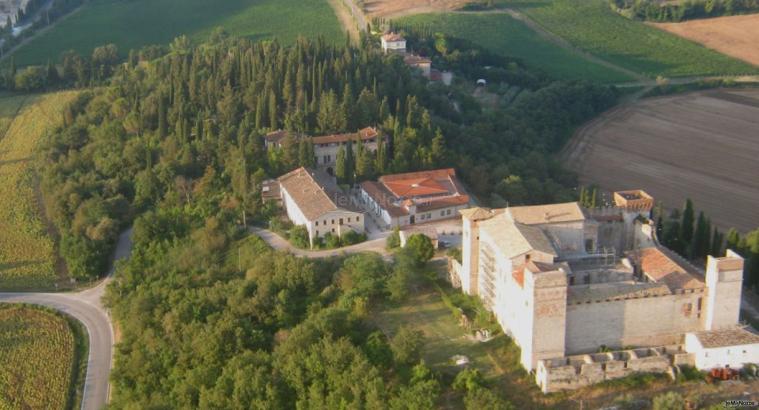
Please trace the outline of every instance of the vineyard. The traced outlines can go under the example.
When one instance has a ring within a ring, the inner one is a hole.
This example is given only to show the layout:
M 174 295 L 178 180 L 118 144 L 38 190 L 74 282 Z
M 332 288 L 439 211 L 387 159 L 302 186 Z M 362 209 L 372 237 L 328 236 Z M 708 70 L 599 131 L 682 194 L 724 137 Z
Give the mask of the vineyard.
M 77 340 L 68 319 L 54 312 L 38 308 L 20 305 L 0 305 L 0 393 L 0 409 L 62 409 L 72 407 L 76 396 L 72 394 L 72 379 L 78 378 L 79 373 L 74 366 L 77 355 Z
M 481 14 L 469 13 L 431 13 L 404 17 L 396 21 L 402 26 L 421 27 L 428 28 L 435 32 L 441 32 L 467 40 L 496 53 L 521 59 L 528 67 L 543 71 L 555 78 L 567 80 L 578 79 L 608 83 L 629 81 L 633 80 L 624 74 L 587 60 L 582 56 L 564 49 L 538 35 L 523 23 L 504 13 Z
M 193 40 L 205 40 L 215 28 L 222 27 L 230 34 L 256 40 L 276 38 L 281 42 L 292 43 L 300 35 L 314 38 L 320 34 L 330 42 L 342 42 L 345 36 L 334 12 L 327 0 L 228 0 L 220 1 L 198 0 L 134 0 L 128 1 L 106 0 L 93 0 L 85 3 L 79 10 L 19 49 L 14 55 L 18 65 L 44 64 L 51 59 L 55 61 L 63 51 L 74 50 L 84 55 L 91 55 L 93 48 L 109 43 L 116 43 L 122 55 L 126 56 L 130 49 L 138 49 L 147 45 L 160 44 L 167 45 L 177 36 L 186 35 Z
M 33 180 L 30 174 L 30 162 L 36 146 L 47 130 L 61 120 L 60 109 L 74 97 L 75 93 L 70 92 L 38 96 L 10 97 L 0 98 L 0 290 L 39 288 L 51 288 L 56 282 L 54 243 L 47 233 L 45 225 L 39 215 Z
M 708 49 L 699 45 L 633 20 L 626 19 L 612 11 L 605 0 L 544 0 L 539 4 L 533 1 L 527 7 L 514 0 L 503 3 L 514 5 L 547 30 L 563 38 L 578 47 L 610 62 L 649 76 L 691 76 L 748 74 L 758 72 L 757 68 L 738 60 Z

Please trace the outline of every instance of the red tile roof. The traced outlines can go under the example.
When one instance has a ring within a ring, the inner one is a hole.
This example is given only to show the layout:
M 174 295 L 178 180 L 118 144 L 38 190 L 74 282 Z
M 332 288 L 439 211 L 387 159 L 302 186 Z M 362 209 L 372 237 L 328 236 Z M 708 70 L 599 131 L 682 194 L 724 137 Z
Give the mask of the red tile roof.
M 665 249 L 654 247 L 640 249 L 639 260 L 642 272 L 655 282 L 665 283 L 671 290 L 680 289 L 696 289 L 704 287 L 704 283 L 699 274 L 683 263 L 676 261 L 676 256 L 672 255 L 671 252 Z
M 379 179 L 379 182 L 386 186 L 389 191 L 398 198 L 403 198 L 433 195 L 455 194 L 459 192 L 459 187 L 454 169 L 445 169 L 397 174 L 384 176 Z
M 359 139 L 363 141 L 370 140 L 375 138 L 379 135 L 376 129 L 371 127 L 367 127 L 358 131 L 358 133 L 352 133 L 338 134 L 325 136 L 321 136 L 313 137 L 313 143 L 318 144 L 339 143 L 346 142 L 350 140 L 354 140 Z
M 388 42 L 404 41 L 405 39 L 401 35 L 397 33 L 392 32 L 383 35 L 382 38 L 383 39 Z

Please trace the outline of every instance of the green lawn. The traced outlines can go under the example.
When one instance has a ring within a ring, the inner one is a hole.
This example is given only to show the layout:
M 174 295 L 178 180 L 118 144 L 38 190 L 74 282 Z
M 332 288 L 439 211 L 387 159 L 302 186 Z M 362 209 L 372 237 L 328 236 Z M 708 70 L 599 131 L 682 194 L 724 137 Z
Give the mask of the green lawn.
M 449 14 L 426 14 L 407 17 L 398 21 L 404 25 L 422 25 L 453 36 L 463 38 L 497 53 L 522 59 L 528 67 L 537 68 L 558 79 L 583 79 L 607 83 L 629 81 L 633 80 L 625 74 L 591 62 L 579 55 L 566 50 L 542 38 L 523 23 L 505 14 Z
M 640 22 L 627 19 L 617 14 L 610 9 L 606 0 L 536 0 L 532 1 L 503 1 L 506 5 L 511 4 L 519 9 L 547 30 L 567 40 L 573 44 L 601 58 L 645 75 L 654 77 L 660 75 L 673 77 L 678 76 L 725 75 L 753 73 L 759 72 L 759 68 L 713 51 L 694 43 L 646 25 Z
M 57 59 L 63 51 L 73 49 L 88 56 L 94 47 L 114 42 L 125 55 L 129 50 L 150 44 L 167 44 L 177 36 L 185 34 L 196 40 L 204 38 L 216 27 L 223 27 L 231 34 L 257 39 L 276 38 L 284 42 L 292 42 L 300 35 L 312 37 L 321 35 L 333 42 L 342 42 L 345 36 L 334 12 L 326 0 L 96 0 L 91 0 L 78 11 L 18 50 L 15 54 L 18 65 L 38 64 Z

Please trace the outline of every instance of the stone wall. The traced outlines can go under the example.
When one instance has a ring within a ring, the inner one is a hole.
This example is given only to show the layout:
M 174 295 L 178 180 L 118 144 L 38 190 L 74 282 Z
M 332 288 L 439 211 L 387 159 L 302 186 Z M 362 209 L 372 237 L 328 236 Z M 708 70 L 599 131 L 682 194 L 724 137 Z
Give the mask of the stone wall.
M 570 304 L 567 308 L 567 320 L 566 351 L 568 355 L 595 351 L 602 345 L 615 349 L 631 346 L 655 346 L 682 342 L 682 335 L 688 332 L 702 330 L 702 312 L 698 312 L 699 300 L 704 297 L 703 292 L 697 290 L 693 293 L 676 294 L 665 296 L 656 296 L 586 303 Z
M 625 377 L 635 373 L 670 373 L 674 356 L 683 354 L 681 346 L 665 346 L 661 347 L 579 355 L 537 361 L 536 382 L 544 393 L 548 393 L 576 389 L 609 380 Z

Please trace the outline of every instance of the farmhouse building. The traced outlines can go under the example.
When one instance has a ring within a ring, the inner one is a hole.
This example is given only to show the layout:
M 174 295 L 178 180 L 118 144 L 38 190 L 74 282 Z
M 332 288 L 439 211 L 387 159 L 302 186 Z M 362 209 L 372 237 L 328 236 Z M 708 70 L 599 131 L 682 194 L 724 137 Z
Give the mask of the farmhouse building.
M 383 52 L 387 53 L 390 52 L 396 52 L 402 54 L 406 52 L 406 39 L 398 33 L 391 32 L 384 34 L 381 38 L 381 44 Z
M 350 140 L 355 154 L 357 152 L 359 144 L 363 144 L 365 149 L 376 153 L 381 138 L 387 139 L 380 135 L 376 129 L 372 127 L 366 127 L 355 133 L 349 133 L 310 137 L 314 147 L 315 163 L 318 167 L 325 169 L 331 174 L 332 168 L 336 165 L 337 155 L 341 147 L 347 147 Z M 308 138 L 305 136 L 280 130 L 267 134 L 264 138 L 265 147 L 268 149 L 279 149 L 287 146 L 287 139 L 291 138 L 291 143 L 296 144 L 300 138 Z
M 416 69 L 426 78 L 431 79 L 431 67 L 432 63 L 431 59 L 414 54 L 406 54 L 404 57 L 404 63 L 410 67 Z
M 286 211 L 288 217 L 295 225 L 304 226 L 308 232 L 310 243 L 313 247 L 313 238 L 322 237 L 328 233 L 339 236 L 349 231 L 364 233 L 365 229 L 364 213 L 352 204 L 351 200 L 338 186 L 334 178 L 320 170 L 311 170 L 301 167 L 278 178 L 283 206 Z
M 454 169 L 439 169 L 441 170 L 423 171 L 383 176 L 377 181 L 366 181 L 360 184 L 360 198 L 366 209 L 378 222 L 384 228 L 400 227 L 439 220 L 459 217 L 458 211 L 467 208 L 470 203 L 470 199 L 457 177 Z
M 586 209 L 576 203 L 515 207 L 494 210 L 475 208 L 463 210 L 462 264 L 453 269 L 464 292 L 478 296 L 504 329 L 521 348 L 521 363 L 525 369 L 536 372 L 536 380 L 544 392 L 576 388 L 592 383 L 626 375 L 631 371 L 668 371 L 677 360 L 703 365 L 683 344 L 686 334 L 704 335 L 698 332 L 731 331 L 738 325 L 744 259 L 729 250 L 723 258 L 710 257 L 705 273 L 657 243 L 652 223 L 647 219 L 655 201 L 643 191 L 616 192 L 614 208 Z M 759 361 L 758 351 L 746 357 L 740 360 Z M 613 351 L 597 355 L 600 349 Z

